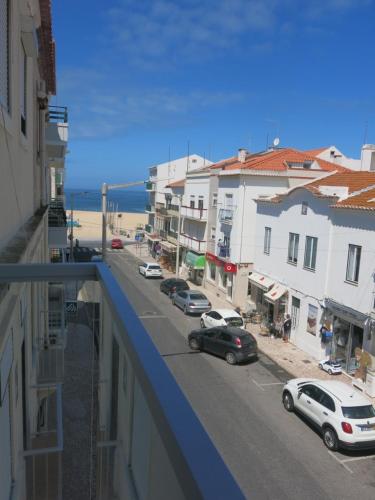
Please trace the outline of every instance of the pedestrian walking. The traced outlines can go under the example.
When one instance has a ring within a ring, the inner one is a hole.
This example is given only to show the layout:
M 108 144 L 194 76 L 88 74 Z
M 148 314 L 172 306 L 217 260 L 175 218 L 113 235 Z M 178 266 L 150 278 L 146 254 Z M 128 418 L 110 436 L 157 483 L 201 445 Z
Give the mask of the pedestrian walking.
M 291 319 L 289 314 L 286 314 L 286 316 L 283 325 L 283 340 L 284 342 L 288 342 L 290 337 L 291 327 Z

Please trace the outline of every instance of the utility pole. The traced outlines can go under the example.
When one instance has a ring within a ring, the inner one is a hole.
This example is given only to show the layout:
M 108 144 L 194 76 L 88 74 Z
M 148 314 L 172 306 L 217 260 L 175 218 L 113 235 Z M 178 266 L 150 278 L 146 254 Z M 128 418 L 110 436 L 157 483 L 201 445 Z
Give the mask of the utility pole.
M 179 278 L 179 262 L 180 244 L 180 240 L 181 220 L 181 211 L 182 199 L 182 195 L 178 195 L 179 201 L 178 223 L 177 241 L 176 256 L 176 278 Z
M 105 261 L 106 257 L 106 253 L 107 235 L 106 231 L 107 221 L 107 198 L 108 190 L 117 189 L 122 189 L 134 186 L 144 185 L 146 181 L 138 181 L 134 182 L 121 184 L 109 184 L 103 183 L 102 186 L 102 260 Z

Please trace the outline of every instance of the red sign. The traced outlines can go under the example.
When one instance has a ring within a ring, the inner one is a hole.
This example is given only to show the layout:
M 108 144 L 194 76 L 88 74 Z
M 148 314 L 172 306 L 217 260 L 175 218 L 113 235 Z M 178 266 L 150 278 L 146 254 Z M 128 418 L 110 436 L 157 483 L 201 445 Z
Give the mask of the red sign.
M 229 273 L 236 273 L 237 269 L 237 266 L 235 264 L 229 263 L 225 263 L 224 266 L 224 272 Z
M 206 252 L 206 259 L 213 262 L 216 262 L 217 259 L 216 256 L 210 253 Z

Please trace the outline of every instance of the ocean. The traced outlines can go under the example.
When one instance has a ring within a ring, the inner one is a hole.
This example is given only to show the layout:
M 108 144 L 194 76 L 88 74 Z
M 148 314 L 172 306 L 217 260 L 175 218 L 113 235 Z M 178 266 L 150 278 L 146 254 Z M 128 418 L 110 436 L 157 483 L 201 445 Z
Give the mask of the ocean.
M 143 190 L 132 190 L 125 189 L 121 190 L 114 190 L 108 191 L 107 200 L 114 204 L 114 210 L 120 212 L 143 213 L 145 212 L 145 206 L 148 200 L 148 193 Z M 72 196 L 73 194 L 73 206 L 74 210 L 91 211 L 101 211 L 101 190 L 86 189 L 65 189 L 65 202 L 67 211 L 71 209 L 71 204 Z

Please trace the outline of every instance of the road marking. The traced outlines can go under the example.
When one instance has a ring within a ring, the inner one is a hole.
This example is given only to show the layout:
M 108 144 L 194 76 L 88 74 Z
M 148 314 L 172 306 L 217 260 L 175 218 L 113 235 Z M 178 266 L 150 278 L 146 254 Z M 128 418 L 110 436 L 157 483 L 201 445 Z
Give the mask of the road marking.
M 342 460 L 343 463 L 350 462 L 358 461 L 360 460 L 371 459 L 375 459 L 375 456 L 373 455 L 368 455 L 370 456 L 355 457 Z
M 253 379 L 252 380 L 252 381 L 257 387 L 263 391 L 265 391 L 265 390 L 258 382 Z
M 329 455 L 330 455 L 341 465 L 350 473 L 353 474 L 353 471 L 343 462 L 345 461 L 341 461 L 334 453 L 329 450 L 328 451 Z
M 153 319 L 158 318 L 156 319 L 163 318 L 167 318 L 167 316 L 163 315 L 142 315 L 138 316 L 139 318 L 140 319 Z

